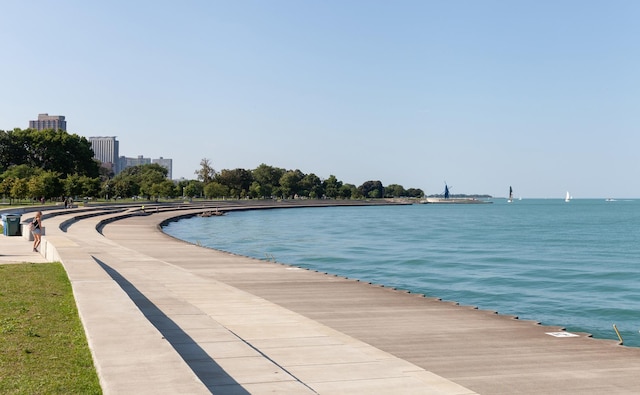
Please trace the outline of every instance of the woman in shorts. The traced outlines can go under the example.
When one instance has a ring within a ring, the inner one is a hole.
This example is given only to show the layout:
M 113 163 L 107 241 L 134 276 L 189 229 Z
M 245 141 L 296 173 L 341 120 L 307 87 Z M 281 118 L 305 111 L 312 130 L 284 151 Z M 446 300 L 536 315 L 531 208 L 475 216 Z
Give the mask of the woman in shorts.
M 38 252 L 38 248 L 41 242 L 42 228 L 42 218 L 41 220 L 42 215 L 41 211 L 38 211 L 32 222 L 32 232 L 34 239 L 33 252 Z

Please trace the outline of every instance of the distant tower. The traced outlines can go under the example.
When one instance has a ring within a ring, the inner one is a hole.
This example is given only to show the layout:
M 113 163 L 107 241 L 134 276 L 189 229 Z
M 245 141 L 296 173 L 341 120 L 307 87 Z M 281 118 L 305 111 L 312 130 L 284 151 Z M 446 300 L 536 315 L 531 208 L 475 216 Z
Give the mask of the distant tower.
M 94 153 L 94 158 L 98 159 L 102 163 L 102 167 L 105 167 L 113 171 L 114 174 L 118 174 L 121 170 L 119 165 L 119 143 L 115 136 L 104 137 L 102 136 L 88 138 Z
M 57 130 L 59 129 L 65 131 L 67 130 L 67 124 L 66 126 L 65 116 L 50 116 L 46 113 L 38 114 L 38 120 L 33 120 L 29 121 L 29 128 L 39 130 L 52 129 Z

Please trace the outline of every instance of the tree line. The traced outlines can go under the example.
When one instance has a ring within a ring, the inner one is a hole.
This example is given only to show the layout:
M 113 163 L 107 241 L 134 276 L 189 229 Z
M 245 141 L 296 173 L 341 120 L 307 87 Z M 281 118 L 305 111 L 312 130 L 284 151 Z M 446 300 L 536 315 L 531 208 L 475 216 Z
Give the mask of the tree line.
M 64 196 L 92 195 L 99 190 L 101 180 L 99 163 L 94 159 L 90 143 L 86 138 L 60 130 L 51 130 L 15 129 L 11 131 L 0 131 L 0 193 L 5 198 L 22 200 L 26 198 L 37 199 L 48 199 Z
M 185 187 L 185 196 L 192 196 L 202 195 L 208 198 L 220 198 L 224 197 L 241 198 L 310 198 L 352 199 L 394 197 L 424 197 L 424 192 L 419 189 L 412 188 L 405 190 L 401 185 L 393 184 L 384 187 L 380 181 L 367 181 L 358 186 L 340 181 L 335 175 L 331 175 L 325 180 L 313 173 L 306 174 L 299 170 L 289 170 L 261 163 L 256 169 L 250 170 L 240 168 L 232 169 L 226 169 L 216 172 L 209 159 L 205 158 L 200 161 L 200 168 L 195 173 L 198 179 L 188 183 Z
M 149 199 L 186 197 L 190 198 L 311 198 L 352 199 L 392 197 L 424 197 L 423 191 L 415 188 L 405 189 L 400 185 L 392 184 L 385 187 L 380 181 L 367 181 L 359 186 L 342 182 L 332 175 L 323 180 L 313 173 L 306 174 L 299 170 L 289 170 L 264 164 L 250 170 L 238 168 L 215 171 L 207 157 L 201 160 L 199 169 L 194 172 L 196 179 L 175 181 L 167 179 L 168 170 L 157 164 L 150 164 L 128 167 L 115 176 L 94 159 L 91 144 L 86 138 L 60 130 L 14 129 L 10 131 L 0 131 L 0 194 L 5 198 L 22 200 L 27 199 L 62 199 L 66 196 L 114 199 L 138 197 Z

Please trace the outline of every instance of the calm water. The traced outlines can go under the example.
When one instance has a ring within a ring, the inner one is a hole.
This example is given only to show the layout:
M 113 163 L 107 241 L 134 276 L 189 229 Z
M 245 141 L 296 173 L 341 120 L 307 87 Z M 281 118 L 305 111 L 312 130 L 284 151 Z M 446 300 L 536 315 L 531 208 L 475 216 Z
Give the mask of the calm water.
M 551 325 L 565 326 L 567 330 L 592 333 L 594 337 L 618 339 L 611 325 L 616 324 L 627 346 L 640 346 L 640 296 L 638 290 L 640 276 L 640 201 L 573 200 L 569 203 L 559 200 L 524 200 L 511 203 L 496 199 L 493 205 L 428 205 L 361 207 L 304 208 L 233 212 L 221 217 L 193 218 L 171 223 L 164 230 L 173 236 L 209 247 L 262 259 L 269 259 L 424 294 Z

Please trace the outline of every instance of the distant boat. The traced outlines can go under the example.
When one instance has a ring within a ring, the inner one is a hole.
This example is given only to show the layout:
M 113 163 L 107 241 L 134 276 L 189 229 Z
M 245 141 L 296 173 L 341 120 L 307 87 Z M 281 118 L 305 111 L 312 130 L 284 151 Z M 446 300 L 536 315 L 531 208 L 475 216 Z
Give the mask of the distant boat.
M 565 200 L 565 202 L 569 202 L 572 198 L 568 190 L 566 193 Z
M 508 203 L 514 202 L 513 201 L 513 191 L 511 185 L 509 188 L 509 194 Z

